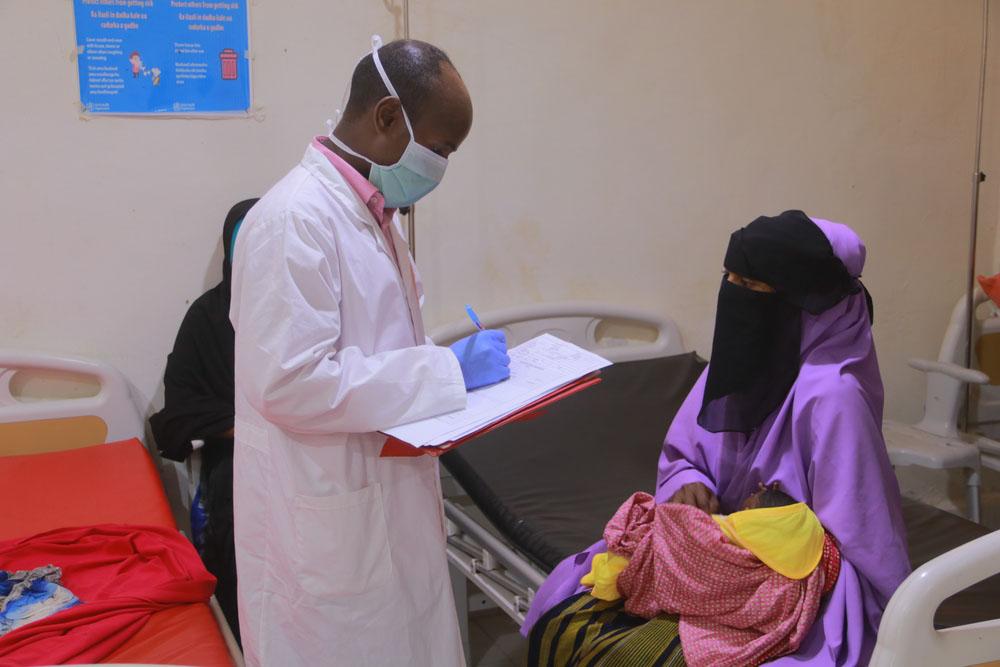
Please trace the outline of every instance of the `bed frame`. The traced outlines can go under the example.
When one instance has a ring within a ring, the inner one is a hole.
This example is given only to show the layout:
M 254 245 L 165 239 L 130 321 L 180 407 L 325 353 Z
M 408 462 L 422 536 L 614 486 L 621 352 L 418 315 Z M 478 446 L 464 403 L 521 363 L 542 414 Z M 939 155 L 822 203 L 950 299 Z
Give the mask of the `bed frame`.
M 500 534 L 471 503 L 455 480 L 443 469 L 442 480 L 445 513 L 448 522 L 447 553 L 461 630 L 468 657 L 468 613 L 494 604 L 520 625 L 523 621 L 536 591 L 546 577 L 545 573 Z M 580 301 L 573 301 L 512 308 L 482 313 L 480 319 L 485 327 L 504 330 L 510 347 L 547 332 L 596 353 L 616 363 L 681 354 L 686 351 L 678 328 L 670 318 L 619 305 Z M 437 344 L 446 345 L 475 332 L 475 326 L 467 320 L 436 328 L 430 335 Z M 467 582 L 472 582 L 487 598 L 469 598 Z
M 1000 658 L 1000 619 L 936 631 L 933 621 L 936 610 L 947 597 L 1000 572 L 1000 530 L 955 549 L 919 567 L 896 591 L 883 617 L 876 649 L 870 664 L 874 667 L 900 667 L 925 663 L 944 667 L 982 663 Z M 480 317 L 486 327 L 504 329 L 510 346 L 548 332 L 617 362 L 656 358 L 685 352 L 676 323 L 668 318 L 625 307 L 597 303 L 571 302 L 535 305 L 484 313 Z M 456 601 L 466 647 L 470 606 L 466 583 L 472 581 L 487 598 L 520 625 L 537 590 L 547 575 L 498 533 L 467 498 L 456 482 L 443 472 L 444 507 L 448 523 L 447 553 L 451 569 Z M 474 332 L 473 325 L 462 322 L 435 329 L 430 335 L 436 343 L 445 345 Z M 602 332 L 613 331 L 616 324 L 621 331 L 655 332 L 637 340 L 624 336 L 602 336 Z
M 134 438 L 145 441 L 144 421 L 133 400 L 128 382 L 115 368 L 100 362 L 72 357 L 4 349 L 0 349 L 0 456 L 35 454 L 79 448 Z M 214 595 L 208 603 L 235 665 L 244 667 L 243 655 Z M 15 377 L 21 373 L 41 376 L 40 387 L 43 396 L 33 395 L 30 400 L 14 394 Z M 71 396 L 48 399 L 44 396 L 45 384 L 56 381 L 75 389 L 62 392 Z
M 916 569 L 903 583 L 890 600 L 881 622 L 876 648 L 870 662 L 870 667 L 908 667 L 914 665 L 933 665 L 937 667 L 962 667 L 996 661 L 1000 656 L 1000 619 L 945 629 L 935 629 L 934 614 L 945 599 L 1000 572 L 1000 530 L 957 547 Z
M 142 439 L 144 431 L 143 421 L 131 398 L 128 383 L 115 369 L 102 363 L 69 357 L 0 349 L 0 456 L 58 451 L 123 440 L 135 437 Z M 49 381 L 57 378 L 65 384 L 75 385 L 76 390 L 68 393 L 77 397 L 40 400 L 37 396 L 29 400 L 15 395 L 15 379 L 21 374 L 37 376 Z M 89 393 L 96 385 L 96 393 Z
M 60 450 L 144 436 L 144 424 L 125 379 L 113 367 L 97 362 L 69 357 L 0 349 L 0 456 Z M 877 645 L 870 664 L 875 667 L 927 664 L 955 666 L 1000 659 L 1000 619 L 937 631 L 933 625 L 934 614 L 941 602 L 952 594 L 1000 572 L 1000 530 L 952 550 L 917 569 L 895 593 L 883 617 Z M 676 325 L 668 318 L 618 306 L 581 301 L 486 312 L 480 318 L 487 327 L 505 329 L 511 346 L 547 331 L 617 362 L 680 354 L 685 351 Z M 455 481 L 445 476 L 443 483 L 448 530 L 447 550 L 463 633 L 467 641 L 469 601 L 465 582 L 472 581 L 490 600 L 520 624 L 546 574 L 496 532 L 467 499 Z M 65 376 L 97 388 L 96 393 L 78 397 L 25 401 L 14 395 L 14 377 L 21 372 Z M 214 597 L 210 604 L 235 664 L 243 666 L 242 655 Z M 473 326 L 464 322 L 435 329 L 431 337 L 441 345 L 473 333 Z

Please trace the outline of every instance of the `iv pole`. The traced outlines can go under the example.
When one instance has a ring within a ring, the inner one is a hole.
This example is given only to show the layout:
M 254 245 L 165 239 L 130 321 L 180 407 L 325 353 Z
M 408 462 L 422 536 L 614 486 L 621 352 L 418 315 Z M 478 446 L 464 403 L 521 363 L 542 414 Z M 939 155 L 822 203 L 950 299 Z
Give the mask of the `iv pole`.
M 965 367 L 972 369 L 972 352 L 975 339 L 974 326 L 976 322 L 974 303 L 975 281 L 975 269 L 978 231 L 978 216 L 980 185 L 986 178 L 986 174 L 981 171 L 981 163 L 984 105 L 986 83 L 989 27 L 989 0 L 983 0 L 982 7 L 983 21 L 981 43 L 981 55 L 977 117 L 975 161 L 973 174 L 968 269 L 966 299 L 966 317 L 967 335 L 965 357 Z M 965 413 L 966 429 L 971 422 L 971 408 L 972 388 L 970 384 L 966 390 Z

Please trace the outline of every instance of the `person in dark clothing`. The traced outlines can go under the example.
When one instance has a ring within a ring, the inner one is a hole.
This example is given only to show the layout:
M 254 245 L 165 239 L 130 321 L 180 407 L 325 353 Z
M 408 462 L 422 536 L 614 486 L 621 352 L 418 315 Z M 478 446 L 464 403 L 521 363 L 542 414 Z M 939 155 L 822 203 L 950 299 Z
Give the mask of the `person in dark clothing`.
M 150 418 L 151 428 L 161 456 L 182 463 L 193 453 L 193 441 L 203 441 L 199 494 L 194 501 L 196 511 L 203 508 L 206 516 L 202 537 L 195 540 L 206 567 L 218 580 L 216 596 L 230 626 L 239 641 L 236 595 L 236 569 L 233 533 L 233 439 L 234 417 L 234 331 L 229 318 L 232 255 L 239 224 L 258 199 L 248 199 L 236 204 L 226 217 L 223 233 L 224 260 L 222 281 L 192 303 L 180 326 L 172 351 L 168 357 L 164 380 L 165 390 L 165 407 Z

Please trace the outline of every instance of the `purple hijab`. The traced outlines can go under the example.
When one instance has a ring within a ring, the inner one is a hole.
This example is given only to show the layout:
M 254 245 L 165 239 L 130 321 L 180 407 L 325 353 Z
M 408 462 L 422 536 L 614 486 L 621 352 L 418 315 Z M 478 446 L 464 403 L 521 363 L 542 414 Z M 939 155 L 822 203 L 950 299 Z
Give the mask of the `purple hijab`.
M 751 434 L 708 432 L 697 425 L 706 378 L 704 373 L 695 385 L 669 428 L 660 459 L 655 498 L 661 504 L 687 483 L 702 482 L 717 494 L 724 512 L 734 511 L 759 483 L 778 482 L 789 495 L 810 505 L 841 546 L 843 568 L 835 587 L 825 601 L 816 622 L 797 653 L 768 663 L 774 665 L 865 665 L 875 645 L 879 620 L 890 597 L 910 571 L 897 481 L 890 465 L 881 432 L 883 393 L 864 292 L 850 296 L 818 316 L 803 312 L 800 372 L 784 403 Z M 540 616 L 567 597 L 583 590 L 578 581 L 589 571 L 592 556 L 607 550 L 602 540 L 585 551 L 565 559 L 554 570 L 537 593 L 521 630 L 526 636 Z M 814 219 L 851 275 L 860 278 L 865 259 L 865 248 L 860 238 L 846 225 Z

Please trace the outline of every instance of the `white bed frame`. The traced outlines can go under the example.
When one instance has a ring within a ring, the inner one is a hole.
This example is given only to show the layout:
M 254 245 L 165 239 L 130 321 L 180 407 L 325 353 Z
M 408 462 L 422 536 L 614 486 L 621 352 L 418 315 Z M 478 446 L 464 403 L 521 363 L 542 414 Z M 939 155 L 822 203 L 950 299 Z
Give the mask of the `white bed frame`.
M 903 583 L 890 600 L 881 622 L 877 644 L 869 667 L 909 667 L 917 665 L 932 665 L 936 667 L 962 667 L 996 661 L 1000 656 L 1000 619 L 940 630 L 935 629 L 933 622 L 936 610 L 946 598 L 1000 572 L 1000 530 L 967 543 L 930 561 L 916 570 Z
M 103 363 L 74 357 L 5 349 L 0 349 L 0 423 L 15 423 L 86 416 L 96 416 L 104 422 L 107 428 L 106 442 L 113 442 L 135 438 L 144 441 L 144 421 L 133 400 L 128 382 L 115 368 Z M 99 386 L 96 395 L 77 398 L 23 401 L 13 395 L 12 380 L 18 372 L 38 372 L 64 374 L 74 378 L 85 377 Z M 235 666 L 243 667 L 244 661 L 242 653 L 214 595 L 208 602 Z
M 107 442 L 113 442 L 137 437 L 142 439 L 144 431 L 143 421 L 131 399 L 128 383 L 123 376 L 110 366 L 97 362 L 66 356 L 58 356 L 14 350 L 0 349 L 0 423 L 10 423 L 96 415 L 107 426 Z M 39 372 L 83 376 L 95 381 L 99 386 L 97 394 L 92 396 L 23 402 L 12 394 L 12 381 L 19 372 Z
M 570 301 L 503 309 L 483 313 L 480 318 L 485 327 L 504 330 L 510 347 L 542 334 L 549 333 L 581 347 L 595 352 L 615 363 L 681 354 L 685 351 L 679 330 L 672 319 L 637 309 L 618 305 L 584 301 Z M 440 327 L 431 332 L 431 337 L 438 345 L 445 345 L 476 332 L 476 326 L 467 319 Z M 603 336 L 602 327 L 607 325 L 618 326 L 626 335 L 632 330 L 644 330 L 652 340 L 611 335 Z
M 442 481 L 445 513 L 448 523 L 447 552 L 458 614 L 467 658 L 469 654 L 468 631 L 468 613 L 487 604 L 495 604 L 519 625 L 523 622 L 534 595 L 547 575 L 496 531 L 468 500 L 456 481 L 443 470 Z M 510 347 L 547 332 L 596 353 L 616 363 L 681 354 L 686 352 L 679 331 L 672 319 L 644 311 L 618 305 L 580 301 L 532 305 L 480 313 L 480 319 L 485 327 L 504 330 Z M 475 332 L 475 327 L 468 319 L 434 329 L 430 335 L 437 344 L 446 345 Z M 488 599 L 469 598 L 467 582 L 472 582 Z
M 951 595 L 1000 572 L 1000 530 L 962 546 L 931 561 L 916 570 L 895 593 L 883 617 L 875 652 L 870 664 L 874 667 L 909 667 L 914 665 L 961 666 L 1000 659 L 1000 619 L 938 631 L 933 628 L 933 617 L 941 602 Z M 597 303 L 571 302 L 528 306 L 483 313 L 480 319 L 486 327 L 504 329 L 510 346 L 547 332 L 618 362 L 661 357 L 685 352 L 676 323 L 668 318 L 625 307 Z M 468 613 L 470 605 L 466 582 L 472 583 L 520 626 L 545 573 L 501 536 L 469 502 L 461 502 L 463 493 L 455 481 L 443 473 L 444 506 L 448 524 L 447 554 L 452 571 L 452 581 L 467 652 Z M 620 338 L 600 339 L 599 334 L 602 323 L 609 321 L 623 322 L 656 330 L 655 341 L 631 341 Z M 447 344 L 474 332 L 473 324 L 463 321 L 436 329 L 430 336 L 437 344 Z

